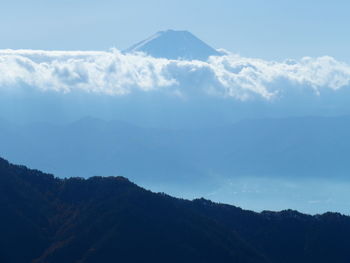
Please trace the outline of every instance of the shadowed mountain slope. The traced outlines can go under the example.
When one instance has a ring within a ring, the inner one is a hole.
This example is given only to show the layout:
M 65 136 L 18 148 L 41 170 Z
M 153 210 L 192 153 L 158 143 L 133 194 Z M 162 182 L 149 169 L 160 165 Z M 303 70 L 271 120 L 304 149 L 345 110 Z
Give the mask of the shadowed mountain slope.
M 22 166 L 12 165 L 0 158 L 0 199 L 2 211 L 0 219 L 0 261 L 9 263 L 32 262 L 40 263 L 69 262 L 208 262 L 277 262 L 340 262 L 348 262 L 350 241 L 350 218 L 335 213 L 313 216 L 306 215 L 293 211 L 255 213 L 232 206 L 214 203 L 204 199 L 190 201 L 174 198 L 160 193 L 156 194 L 139 187 L 122 177 L 103 177 L 59 179 L 35 170 L 30 170 Z

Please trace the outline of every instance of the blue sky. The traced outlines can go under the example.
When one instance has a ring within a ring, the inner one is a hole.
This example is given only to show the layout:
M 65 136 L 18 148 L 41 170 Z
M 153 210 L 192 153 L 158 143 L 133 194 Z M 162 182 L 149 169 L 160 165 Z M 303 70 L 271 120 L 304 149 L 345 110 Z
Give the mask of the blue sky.
M 305 56 L 314 56 L 330 55 L 341 61 L 350 62 L 350 55 L 348 51 L 350 44 L 350 36 L 347 29 L 350 22 L 348 12 L 350 5 L 349 1 L 285 1 L 269 0 L 265 1 L 257 0 L 235 1 L 231 0 L 211 1 L 189 1 L 179 0 L 175 1 L 139 0 L 118 1 L 102 0 L 97 1 L 83 0 L 70 1 L 66 0 L 55 1 L 33 0 L 29 1 L 19 0 L 1 1 L 0 30 L 1 39 L 0 48 L 23 48 L 53 50 L 105 50 L 111 47 L 123 49 L 147 37 L 157 31 L 167 29 L 187 29 L 214 47 L 227 49 L 245 56 L 279 60 L 287 58 L 299 58 Z

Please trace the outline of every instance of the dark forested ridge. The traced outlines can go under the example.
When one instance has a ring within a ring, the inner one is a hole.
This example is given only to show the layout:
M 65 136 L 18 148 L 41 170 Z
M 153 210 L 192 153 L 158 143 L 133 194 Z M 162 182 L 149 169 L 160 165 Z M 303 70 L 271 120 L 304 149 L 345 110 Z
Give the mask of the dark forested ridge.
M 154 193 L 141 188 L 122 177 L 103 177 L 59 179 L 47 174 L 20 166 L 12 165 L 0 158 L 0 203 L 1 207 L 0 228 L 0 262 L 16 263 L 109 262 L 209 262 L 279 263 L 328 262 L 348 263 L 350 256 L 350 218 L 337 213 L 329 213 L 313 216 L 302 214 L 292 210 L 256 213 L 228 205 L 219 204 L 203 199 L 191 201 L 173 198 L 164 194 Z

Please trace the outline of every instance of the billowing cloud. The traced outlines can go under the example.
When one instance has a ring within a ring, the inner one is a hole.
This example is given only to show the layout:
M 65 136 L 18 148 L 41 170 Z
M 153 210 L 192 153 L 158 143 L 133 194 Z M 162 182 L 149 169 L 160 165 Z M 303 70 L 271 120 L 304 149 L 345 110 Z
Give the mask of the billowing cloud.
M 0 88 L 32 87 L 44 91 L 50 90 L 67 93 L 77 90 L 92 93 L 100 93 L 120 96 L 129 94 L 135 91 L 152 92 L 164 92 L 178 96 L 189 96 L 199 93 L 205 95 L 227 97 L 239 100 L 248 100 L 254 98 L 270 100 L 278 99 L 292 91 L 286 89 L 304 89 L 315 94 L 315 96 L 322 94 L 323 90 L 336 91 L 349 86 L 350 80 L 350 66 L 331 57 L 310 58 L 306 57 L 299 60 L 289 60 L 282 62 L 268 61 L 260 59 L 247 58 L 229 53 L 223 56 L 212 57 L 207 61 L 191 61 L 159 59 L 140 54 L 124 54 L 114 49 L 108 52 L 88 51 L 48 51 L 26 50 L 0 50 Z

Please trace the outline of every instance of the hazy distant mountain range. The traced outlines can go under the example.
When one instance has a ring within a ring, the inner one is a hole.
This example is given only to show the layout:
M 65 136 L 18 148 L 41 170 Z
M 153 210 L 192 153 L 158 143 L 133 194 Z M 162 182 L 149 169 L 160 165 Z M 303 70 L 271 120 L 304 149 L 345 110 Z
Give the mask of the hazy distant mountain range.
M 0 229 L 0 262 L 17 263 L 37 262 L 53 263 L 70 262 L 74 263 L 101 262 L 194 262 L 281 263 L 310 262 L 327 263 L 332 262 L 347 263 L 349 258 L 350 234 L 350 218 L 337 213 L 330 213 L 314 216 L 305 215 L 291 210 L 256 213 L 227 205 L 214 203 L 204 199 L 189 201 L 147 191 L 121 177 L 95 177 L 85 180 L 80 178 L 58 179 L 46 174 L 20 166 L 12 165 L 0 158 L 0 202 L 1 206 Z
M 2 121 L 0 125 L 0 154 L 13 160 L 62 176 L 125 175 L 137 181 L 141 180 L 157 182 L 192 182 L 213 179 L 213 174 L 228 178 L 240 176 L 262 176 L 313 178 L 347 178 L 350 171 L 350 164 L 348 160 L 350 153 L 350 143 L 347 138 L 350 131 L 350 116 L 328 118 L 314 117 L 248 120 L 227 126 L 214 128 L 188 129 L 167 129 L 143 128 L 121 121 L 105 121 L 88 117 L 66 125 L 57 125 L 42 123 L 34 123 L 26 125 L 17 125 Z

